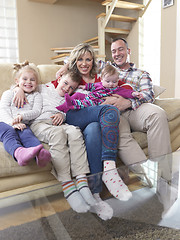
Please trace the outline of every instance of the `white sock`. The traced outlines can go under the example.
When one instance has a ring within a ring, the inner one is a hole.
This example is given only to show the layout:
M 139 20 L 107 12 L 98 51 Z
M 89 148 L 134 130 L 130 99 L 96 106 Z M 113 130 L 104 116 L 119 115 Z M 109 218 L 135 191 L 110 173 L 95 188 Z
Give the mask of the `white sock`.
M 130 192 L 128 188 L 124 183 L 120 176 L 119 175 L 114 161 L 104 161 L 104 172 L 102 178 L 103 181 L 110 192 L 114 197 L 122 201 L 126 201 L 128 200 L 132 197 L 132 193 Z
M 65 197 L 68 202 L 73 210 L 79 213 L 82 213 L 87 212 L 90 208 L 90 206 L 86 204 L 86 203 L 79 192 L 78 191 L 75 185 L 73 180 L 66 182 L 62 182 L 62 186 L 64 194 Z
M 95 193 L 97 194 L 93 194 L 94 198 L 96 199 L 97 203 L 96 205 L 92 206 L 90 210 L 93 212 L 95 212 L 97 215 L 98 216 L 103 220 L 108 220 L 112 218 L 113 214 L 113 210 L 109 204 L 104 201 L 102 201 L 101 197 L 100 199 L 99 193 Z
M 95 205 L 97 202 L 93 196 L 90 190 L 88 185 L 87 178 L 85 175 L 80 175 L 82 176 L 77 176 L 76 179 L 76 185 L 77 189 L 82 196 L 85 201 L 91 206 Z

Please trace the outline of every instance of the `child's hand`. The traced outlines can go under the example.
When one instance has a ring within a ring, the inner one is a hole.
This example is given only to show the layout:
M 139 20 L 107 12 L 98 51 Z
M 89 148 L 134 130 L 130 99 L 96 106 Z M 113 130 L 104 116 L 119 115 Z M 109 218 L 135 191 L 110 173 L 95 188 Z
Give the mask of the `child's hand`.
M 55 115 L 51 116 L 53 125 L 56 125 L 57 126 L 62 124 L 64 120 L 63 114 L 61 113 L 56 113 Z
M 143 99 L 143 94 L 139 92 L 134 92 L 133 91 L 132 96 L 139 98 L 139 100 Z
M 23 123 L 18 123 L 12 126 L 14 129 L 18 129 L 22 131 L 26 128 L 26 125 Z
M 12 124 L 13 125 L 20 123 L 21 123 L 21 122 L 23 119 L 22 115 L 18 115 L 13 119 Z
M 79 85 L 78 88 L 81 89 L 85 90 L 85 85 Z
M 27 103 L 28 103 L 28 101 L 23 90 L 18 87 L 17 87 L 13 90 L 15 91 L 15 95 L 13 101 L 16 107 L 19 108 L 20 108 L 24 106 L 24 102 Z

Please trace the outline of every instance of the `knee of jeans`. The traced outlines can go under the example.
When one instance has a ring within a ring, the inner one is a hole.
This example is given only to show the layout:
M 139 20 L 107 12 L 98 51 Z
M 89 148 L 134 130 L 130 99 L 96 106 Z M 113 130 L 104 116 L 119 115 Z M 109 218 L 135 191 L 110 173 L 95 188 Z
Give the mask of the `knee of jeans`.
M 103 107 L 100 114 L 101 120 L 101 121 L 105 123 L 106 121 L 106 125 L 108 123 L 119 125 L 120 119 L 120 113 L 118 109 L 118 108 L 115 107 L 110 105 L 105 105 L 104 108 Z
M 93 122 L 89 124 L 88 125 L 84 130 L 83 132 L 84 136 L 87 136 L 92 135 L 94 137 L 99 133 L 100 136 L 100 124 L 97 122 Z

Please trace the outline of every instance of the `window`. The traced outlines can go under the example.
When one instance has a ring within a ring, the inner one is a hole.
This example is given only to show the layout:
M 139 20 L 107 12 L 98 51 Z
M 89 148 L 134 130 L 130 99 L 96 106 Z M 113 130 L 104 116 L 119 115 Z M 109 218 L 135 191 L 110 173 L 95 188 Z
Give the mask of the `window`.
M 16 7 L 16 0 L 0 0 L 0 62 L 18 62 L 18 47 L 17 30 L 17 26 Z
M 139 45 L 140 53 L 140 59 L 139 63 L 140 65 L 139 67 L 149 72 L 151 76 L 153 83 L 154 84 L 159 85 L 160 83 L 160 52 L 161 30 L 161 1 L 153 0 L 152 0 L 147 10 L 140 21 L 140 47 Z

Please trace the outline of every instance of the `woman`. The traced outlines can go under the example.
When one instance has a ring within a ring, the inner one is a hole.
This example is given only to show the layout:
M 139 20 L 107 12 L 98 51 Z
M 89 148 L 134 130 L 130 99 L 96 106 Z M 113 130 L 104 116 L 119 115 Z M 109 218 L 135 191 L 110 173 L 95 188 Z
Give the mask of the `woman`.
M 104 164 L 104 170 L 109 170 L 116 167 L 114 163 L 112 167 L 108 168 L 105 164 L 106 161 L 102 162 L 103 160 L 103 156 L 101 156 L 102 148 L 103 144 L 101 139 L 102 133 L 100 125 L 98 122 L 93 122 L 88 124 L 87 126 L 82 124 L 78 125 L 81 119 L 87 118 L 86 116 L 92 120 L 95 119 L 95 115 L 98 115 L 100 111 L 102 111 L 104 105 L 93 107 L 89 107 L 85 109 L 69 111 L 66 116 L 68 124 L 74 124 L 78 126 L 82 129 L 85 140 L 88 158 L 91 174 L 97 174 L 89 178 L 90 182 L 90 186 L 91 190 L 95 197 L 98 201 L 102 201 L 99 195 L 102 189 L 102 183 L 101 178 L 99 173 L 103 171 L 103 162 Z M 96 68 L 95 55 L 93 49 L 90 45 L 82 43 L 76 46 L 71 53 L 67 64 L 62 67 L 57 73 L 57 82 L 63 74 L 67 69 L 72 70 L 79 73 L 83 77 L 80 84 L 84 85 L 87 83 L 91 83 L 100 82 L 100 78 L 96 72 Z M 120 198 L 119 199 L 124 201 L 129 199 L 131 195 L 126 188 L 120 190 L 122 191 L 126 191 L 127 195 Z M 110 206 L 106 206 L 106 203 L 102 202 L 104 208 L 103 210 L 105 213 L 107 208 L 108 210 Z M 112 185 L 109 190 L 115 196 L 113 193 Z M 104 173 L 103 176 L 103 181 L 106 183 L 104 179 Z M 112 164 L 112 161 L 109 163 Z

